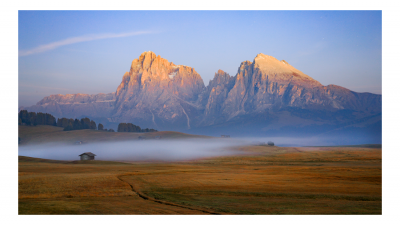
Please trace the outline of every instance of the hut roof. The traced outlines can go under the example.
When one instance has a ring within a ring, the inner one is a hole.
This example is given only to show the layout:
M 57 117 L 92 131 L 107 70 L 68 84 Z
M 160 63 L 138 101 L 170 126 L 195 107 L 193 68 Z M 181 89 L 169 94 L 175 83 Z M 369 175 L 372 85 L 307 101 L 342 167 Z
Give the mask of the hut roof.
M 85 155 L 92 156 L 96 156 L 96 155 L 90 152 L 86 152 L 84 153 L 83 153 L 80 155 L 79 156 Z

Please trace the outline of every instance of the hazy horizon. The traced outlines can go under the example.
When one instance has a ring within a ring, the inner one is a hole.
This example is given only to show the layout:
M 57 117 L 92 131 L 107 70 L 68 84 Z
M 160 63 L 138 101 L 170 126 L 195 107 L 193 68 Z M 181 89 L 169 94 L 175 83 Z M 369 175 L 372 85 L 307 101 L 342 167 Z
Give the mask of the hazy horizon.
M 19 27 L 19 80 L 19 106 L 32 106 L 44 97 L 53 94 L 74 94 L 78 93 L 91 94 L 114 92 L 121 81 L 123 74 L 128 71 L 132 60 L 138 58 L 143 51 L 150 51 L 178 65 L 186 65 L 194 68 L 200 74 L 206 86 L 219 68 L 234 76 L 241 62 L 247 60 L 252 61 L 258 53 L 263 53 L 288 62 L 296 68 L 325 85 L 332 84 L 342 86 L 356 92 L 382 93 L 382 11 L 376 11 L 151 11 L 19 11 L 18 19 Z
M 18 155 L 39 158 L 55 160 L 79 160 L 79 155 L 85 152 L 93 152 L 96 156 L 96 160 L 117 161 L 178 161 L 193 160 L 212 157 L 255 154 L 238 149 L 237 147 L 244 146 L 251 146 L 261 144 L 265 144 L 269 141 L 273 141 L 275 146 L 284 147 L 324 146 L 335 146 L 335 138 L 315 138 L 317 137 L 303 138 L 275 137 L 253 137 L 251 138 L 211 138 L 204 139 L 204 138 L 169 140 L 156 140 L 152 139 L 141 141 L 136 140 L 126 141 L 97 142 L 78 145 L 67 144 L 60 142 L 51 142 L 43 144 L 34 144 L 19 146 Z
M 184 139 L 180 140 L 156 140 L 134 141 L 124 141 L 100 143 L 91 143 L 80 145 L 70 145 L 59 143 L 51 143 L 36 145 L 19 146 L 18 154 L 22 156 L 59 160 L 79 160 L 79 154 L 86 152 L 91 152 L 96 154 L 96 159 L 100 160 L 115 161 L 176 161 L 191 160 L 210 157 L 234 155 L 240 155 L 245 153 L 231 148 L 233 147 L 243 145 L 248 142 L 241 140 L 233 140 L 215 139 L 211 140 L 195 139 Z

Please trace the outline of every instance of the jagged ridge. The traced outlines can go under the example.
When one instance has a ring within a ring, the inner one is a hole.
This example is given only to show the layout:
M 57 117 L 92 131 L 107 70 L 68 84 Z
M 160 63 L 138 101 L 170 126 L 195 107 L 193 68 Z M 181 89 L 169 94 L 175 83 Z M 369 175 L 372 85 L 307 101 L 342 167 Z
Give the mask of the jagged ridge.
M 149 51 L 141 54 L 138 59 L 133 60 L 129 72 L 125 73 L 115 93 L 92 95 L 77 94 L 73 95 L 54 95 L 46 97 L 28 110 L 47 112 L 59 116 L 78 117 L 82 115 L 97 117 L 105 117 L 114 122 L 133 122 L 141 126 L 152 127 L 158 129 L 181 130 L 227 123 L 235 123 L 243 118 L 260 117 L 268 117 L 271 124 L 265 124 L 263 129 L 268 129 L 273 122 L 281 120 L 284 115 L 297 118 L 295 124 L 332 124 L 362 118 L 381 113 L 381 95 L 366 93 L 357 93 L 335 85 L 324 86 L 317 81 L 295 68 L 284 60 L 280 61 L 273 57 L 261 53 L 256 56 L 253 62 L 245 61 L 241 63 L 235 76 L 231 76 L 220 69 L 206 88 L 202 79 L 193 68 L 172 63 Z M 310 112 L 332 112 L 347 111 L 346 117 L 337 112 L 331 119 L 309 118 Z M 300 112 L 309 112 L 305 114 Z

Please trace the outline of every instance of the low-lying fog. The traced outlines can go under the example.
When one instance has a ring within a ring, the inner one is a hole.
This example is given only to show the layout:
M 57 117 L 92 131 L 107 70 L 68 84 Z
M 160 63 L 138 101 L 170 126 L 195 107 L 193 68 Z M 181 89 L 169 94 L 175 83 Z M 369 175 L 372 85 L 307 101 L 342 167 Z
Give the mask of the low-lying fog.
M 85 152 L 91 152 L 96 155 L 95 159 L 99 160 L 116 161 L 174 161 L 191 160 L 200 158 L 231 155 L 248 154 L 234 149 L 235 146 L 255 145 L 265 143 L 272 141 L 278 146 L 326 146 L 337 145 L 337 140 L 334 138 L 322 138 L 312 137 L 308 138 L 264 137 L 259 138 L 220 138 L 165 140 L 154 140 L 110 142 L 98 143 L 90 143 L 79 145 L 69 145 L 53 143 L 42 145 L 19 146 L 19 155 L 39 158 L 59 160 L 80 160 L 79 155 Z
M 91 152 L 96 155 L 95 160 L 120 161 L 172 161 L 189 160 L 207 157 L 223 156 L 241 154 L 245 154 L 232 148 L 236 146 L 245 145 L 247 141 L 231 139 L 183 139 L 179 140 L 154 140 L 132 141 L 111 142 L 99 143 L 90 143 L 79 145 L 65 145 L 54 143 L 42 145 L 19 146 L 19 155 L 39 158 L 59 160 L 80 160 L 79 155 L 85 152 Z
M 266 143 L 269 141 L 273 141 L 276 146 L 285 147 L 292 147 L 315 146 L 335 146 L 340 145 L 359 144 L 364 142 L 355 140 L 353 143 L 345 142 L 341 139 L 337 137 L 251 137 L 247 137 L 245 138 L 237 138 L 238 142 L 239 140 L 245 143 L 252 144 L 259 142 L 263 142 Z

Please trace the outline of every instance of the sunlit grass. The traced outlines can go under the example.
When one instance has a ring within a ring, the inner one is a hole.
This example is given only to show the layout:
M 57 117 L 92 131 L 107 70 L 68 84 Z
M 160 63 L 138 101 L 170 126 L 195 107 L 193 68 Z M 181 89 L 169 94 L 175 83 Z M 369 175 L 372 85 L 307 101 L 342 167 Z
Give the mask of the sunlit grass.
M 137 174 L 125 177 L 128 182 L 132 182 L 144 193 L 154 198 L 177 203 L 207 208 L 223 212 L 246 214 L 301 214 L 305 213 L 318 214 L 353 214 L 364 213 L 381 214 L 381 149 L 344 149 L 338 148 L 332 149 L 326 148 L 322 150 L 315 151 L 299 148 L 281 148 L 281 153 L 270 154 L 277 151 L 278 147 L 271 148 L 265 147 L 263 154 L 257 156 L 223 157 L 216 159 L 206 160 L 188 165 L 177 165 L 173 171 L 165 170 L 161 172 L 161 167 L 156 171 L 145 174 Z M 270 201 L 281 206 L 281 210 L 271 209 Z M 261 148 L 253 148 L 256 152 L 262 152 Z
M 138 191 L 151 198 L 189 207 L 211 210 L 219 213 L 238 214 L 381 214 L 382 180 L 381 149 L 361 148 L 289 148 L 253 146 L 249 147 L 237 147 L 253 155 L 230 156 L 172 163 L 137 163 L 129 164 L 95 161 L 81 164 L 52 160 L 41 160 L 21 156 L 19 166 L 19 200 L 20 214 L 51 214 L 164 214 L 198 214 L 202 212 L 157 203 L 139 198 L 132 190 L 131 185 Z

